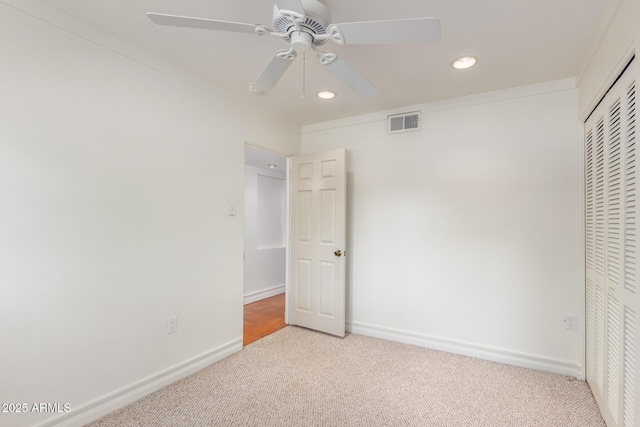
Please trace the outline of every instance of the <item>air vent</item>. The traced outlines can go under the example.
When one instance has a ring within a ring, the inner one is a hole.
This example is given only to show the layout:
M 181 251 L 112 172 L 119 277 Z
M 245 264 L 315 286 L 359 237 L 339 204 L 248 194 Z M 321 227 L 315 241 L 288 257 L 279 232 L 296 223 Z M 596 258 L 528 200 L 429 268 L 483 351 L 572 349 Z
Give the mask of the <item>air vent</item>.
M 420 112 L 412 112 L 410 113 L 406 113 L 388 116 L 388 133 L 391 134 L 411 131 L 420 130 Z

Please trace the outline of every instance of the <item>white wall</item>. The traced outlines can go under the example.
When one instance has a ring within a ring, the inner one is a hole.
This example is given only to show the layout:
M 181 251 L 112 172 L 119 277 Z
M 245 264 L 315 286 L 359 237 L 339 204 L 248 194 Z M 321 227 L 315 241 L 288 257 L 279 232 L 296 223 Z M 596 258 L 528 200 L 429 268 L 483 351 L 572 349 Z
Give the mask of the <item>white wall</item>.
M 272 171 L 247 165 L 245 169 L 245 257 L 244 280 L 244 303 L 246 304 L 285 292 L 285 180 L 286 176 L 284 172 Z
M 385 113 L 303 127 L 302 150 L 304 154 L 342 147 L 348 149 L 348 219 L 347 316 L 352 331 L 516 364 L 576 375 L 579 371 L 580 341 L 577 332 L 564 330 L 563 316 L 580 313 L 581 243 L 577 120 L 577 97 L 573 79 L 409 108 L 405 111 L 422 110 L 422 131 L 388 136 Z
M 116 53 L 123 43 L 96 32 L 33 1 L 12 2 L 29 9 L 31 16 L 0 3 L 0 214 L 0 403 L 70 403 L 72 416 L 89 411 L 73 421 L 78 425 L 196 368 L 242 347 L 244 144 L 248 140 L 287 154 L 299 151 L 299 133 L 214 96 L 205 83 L 125 47 L 125 54 Z M 1 414 L 0 425 L 27 426 L 55 418 L 60 414 Z M 178 333 L 166 335 L 167 316 L 178 316 Z M 228 204 L 237 205 L 238 217 L 227 217 Z

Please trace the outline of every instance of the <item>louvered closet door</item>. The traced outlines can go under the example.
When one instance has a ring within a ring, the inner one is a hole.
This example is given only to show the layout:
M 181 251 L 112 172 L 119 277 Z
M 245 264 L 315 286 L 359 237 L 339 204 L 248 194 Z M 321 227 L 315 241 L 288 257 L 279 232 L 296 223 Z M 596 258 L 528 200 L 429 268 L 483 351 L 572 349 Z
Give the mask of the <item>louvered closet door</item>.
M 634 72 L 632 63 L 585 123 L 586 294 L 586 371 L 588 381 L 608 426 L 636 427 L 640 424 L 638 378 L 638 335 L 637 318 L 638 304 L 636 270 L 638 265 L 637 234 L 637 217 L 636 112 Z

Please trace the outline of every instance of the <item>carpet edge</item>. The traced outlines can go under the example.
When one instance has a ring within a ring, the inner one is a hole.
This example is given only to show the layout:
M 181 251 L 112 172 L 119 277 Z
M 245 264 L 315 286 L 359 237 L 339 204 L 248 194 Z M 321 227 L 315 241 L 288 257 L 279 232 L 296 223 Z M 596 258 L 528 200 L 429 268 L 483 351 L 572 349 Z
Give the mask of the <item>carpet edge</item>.
M 473 357 L 485 360 L 564 375 L 581 379 L 581 368 L 578 361 L 573 361 L 557 359 L 517 352 L 509 350 L 427 335 L 409 331 L 390 328 L 358 322 L 347 322 L 347 330 L 352 333 L 371 337 L 384 339 L 441 351 Z
M 216 348 L 143 379 L 76 408 L 67 414 L 51 419 L 37 425 L 37 427 L 81 427 L 154 392 L 166 386 L 231 355 L 243 349 L 242 338 L 238 338 Z

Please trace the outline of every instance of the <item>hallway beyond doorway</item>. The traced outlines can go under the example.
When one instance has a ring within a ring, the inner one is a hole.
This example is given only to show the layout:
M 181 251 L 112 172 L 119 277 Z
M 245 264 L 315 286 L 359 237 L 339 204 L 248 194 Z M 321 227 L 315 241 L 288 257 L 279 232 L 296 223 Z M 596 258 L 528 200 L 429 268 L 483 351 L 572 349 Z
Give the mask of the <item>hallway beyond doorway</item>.
M 281 294 L 248 304 L 244 306 L 244 320 L 243 345 L 245 346 L 277 331 L 285 327 L 284 317 L 285 305 L 285 293 Z

